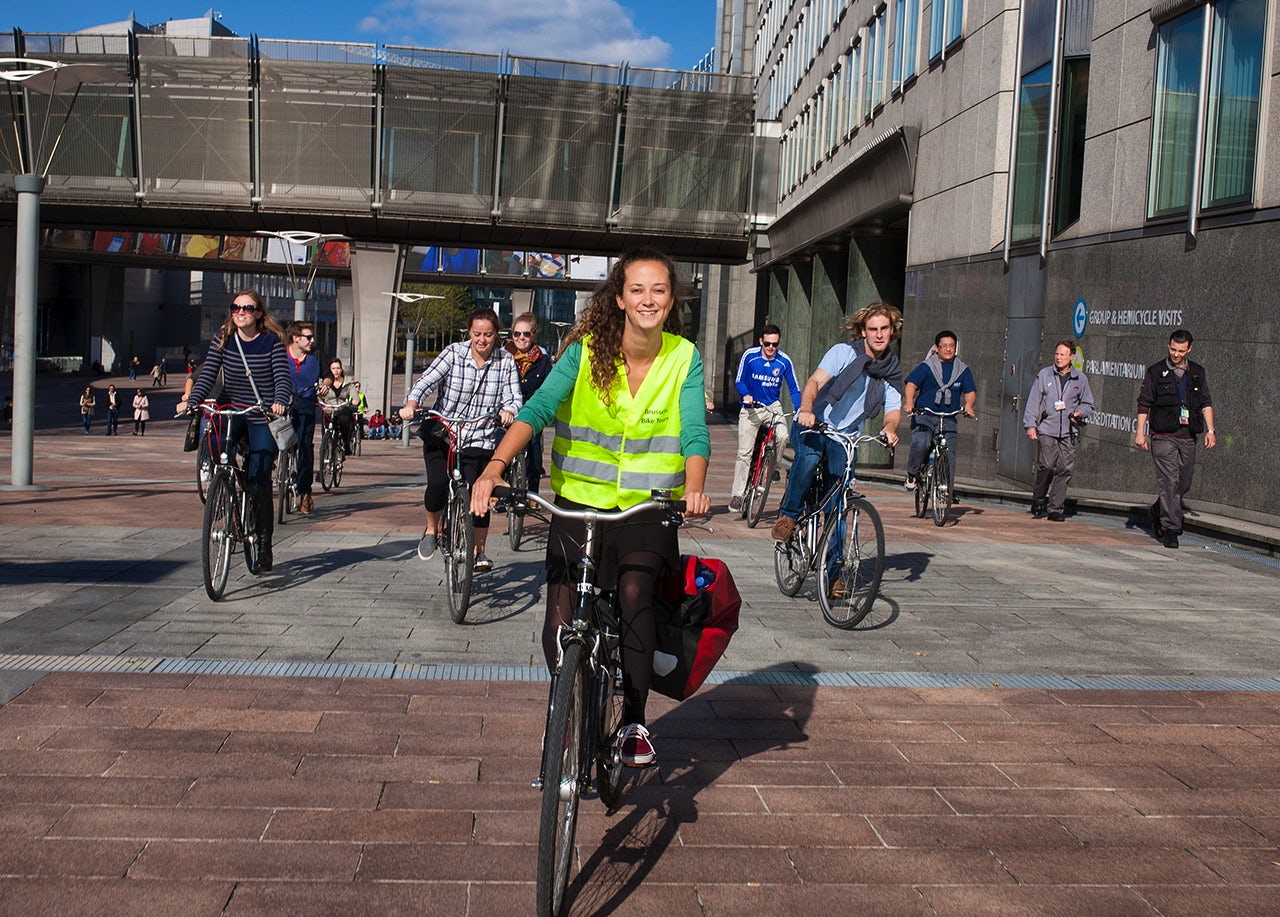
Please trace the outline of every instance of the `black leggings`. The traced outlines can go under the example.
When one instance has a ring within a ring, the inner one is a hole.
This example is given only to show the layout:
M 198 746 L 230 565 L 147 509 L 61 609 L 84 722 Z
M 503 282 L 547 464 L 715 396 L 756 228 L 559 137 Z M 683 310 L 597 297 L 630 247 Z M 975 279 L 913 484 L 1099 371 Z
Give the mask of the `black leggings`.
M 656 627 L 652 604 L 655 583 L 666 562 L 663 554 L 652 551 L 632 551 L 619 558 L 617 596 L 621 619 L 621 644 L 624 675 L 624 723 L 646 724 L 645 712 L 652 678 L 653 654 L 657 647 Z M 556 658 L 559 627 L 572 621 L 575 586 L 569 583 L 551 583 L 548 587 L 547 611 L 542 636 L 544 654 L 549 668 L 553 667 Z

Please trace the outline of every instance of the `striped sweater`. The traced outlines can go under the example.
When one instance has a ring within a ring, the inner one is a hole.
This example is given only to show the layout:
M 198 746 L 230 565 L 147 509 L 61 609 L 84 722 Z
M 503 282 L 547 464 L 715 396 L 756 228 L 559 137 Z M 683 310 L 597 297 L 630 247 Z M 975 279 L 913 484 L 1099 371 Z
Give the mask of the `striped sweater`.
M 264 331 L 251 341 L 241 341 L 248 367 L 262 397 L 268 404 L 277 403 L 288 406 L 292 397 L 292 376 L 286 349 L 277 336 Z M 211 346 L 190 395 L 190 403 L 197 403 L 207 398 L 220 369 L 225 369 L 224 376 L 225 383 L 220 401 L 224 403 L 252 404 L 258 401 L 234 341 L 228 341 L 226 348 L 219 348 L 216 340 Z M 252 422 L 265 423 L 264 417 L 249 417 Z

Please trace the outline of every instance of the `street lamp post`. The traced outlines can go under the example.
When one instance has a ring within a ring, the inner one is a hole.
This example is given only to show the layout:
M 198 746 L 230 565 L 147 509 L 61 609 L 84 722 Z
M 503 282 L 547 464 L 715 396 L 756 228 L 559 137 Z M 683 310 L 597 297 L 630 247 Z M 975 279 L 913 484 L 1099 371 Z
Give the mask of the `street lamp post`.
M 289 246 L 289 253 L 292 257 L 292 246 L 296 244 L 305 247 L 315 245 L 314 251 L 307 260 L 305 276 L 300 283 L 298 275 L 298 265 L 291 257 L 285 262 L 294 297 L 294 321 L 306 321 L 306 304 L 311 292 L 320 264 L 323 243 L 330 241 L 348 241 L 350 237 L 340 234 L 326 234 L 296 230 L 282 231 L 259 230 L 256 234 L 262 236 L 281 240 Z
M 416 346 L 415 334 L 406 328 L 405 390 L 405 396 L 406 400 L 412 388 L 414 354 Z M 430 299 L 445 299 L 442 295 L 410 292 L 386 292 L 382 295 L 388 295 L 398 302 L 415 303 Z M 407 427 L 402 430 L 401 443 L 402 448 L 408 448 Z
M 17 196 L 13 378 L 13 410 L 10 482 L 5 489 L 44 489 L 33 483 L 34 451 L 36 322 L 38 302 L 38 245 L 40 226 L 40 198 L 46 184 L 48 172 L 84 84 L 112 84 L 129 82 L 127 77 L 108 67 L 94 64 L 69 64 L 21 58 L 0 59 L 0 74 L 9 96 L 13 134 L 4 133 L 3 153 L 14 176 L 14 186 Z M 50 96 L 75 88 L 53 142 L 45 149 L 48 121 L 52 116 L 52 104 L 39 130 L 34 128 L 28 93 L 33 91 Z

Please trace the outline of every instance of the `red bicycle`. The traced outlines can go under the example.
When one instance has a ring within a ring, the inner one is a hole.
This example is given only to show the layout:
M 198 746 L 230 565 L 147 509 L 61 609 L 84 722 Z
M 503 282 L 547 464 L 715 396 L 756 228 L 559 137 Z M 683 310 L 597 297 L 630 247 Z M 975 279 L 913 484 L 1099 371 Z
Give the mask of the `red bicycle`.
M 767 501 L 772 482 L 779 476 L 779 445 L 775 428 L 790 416 L 777 408 L 766 405 L 752 405 L 745 409 L 766 410 L 770 415 L 768 420 L 759 425 L 742 503 L 742 516 L 753 529 L 759 522 Z
M 452 620 L 459 624 L 464 622 L 472 591 L 474 555 L 474 531 L 470 505 L 470 487 L 463 478 L 458 462 L 458 439 L 464 426 L 471 423 L 484 422 L 495 423 L 497 418 L 494 412 L 470 418 L 450 418 L 432 409 L 419 414 L 424 423 L 434 423 L 435 429 L 426 435 L 440 437 L 447 443 L 446 466 L 448 478 L 448 493 L 437 538 L 439 549 L 444 561 L 446 594 Z

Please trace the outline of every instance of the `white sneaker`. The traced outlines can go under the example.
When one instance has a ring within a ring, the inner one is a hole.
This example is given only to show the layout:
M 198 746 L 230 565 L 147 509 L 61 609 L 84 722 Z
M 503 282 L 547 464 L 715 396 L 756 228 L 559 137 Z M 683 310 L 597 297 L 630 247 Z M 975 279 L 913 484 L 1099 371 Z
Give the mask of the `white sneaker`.
M 915 490 L 917 486 L 916 475 L 907 475 L 904 484 L 905 489 L 909 490 Z

